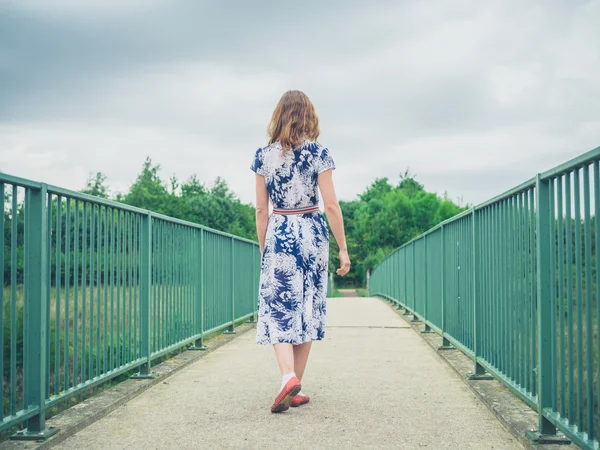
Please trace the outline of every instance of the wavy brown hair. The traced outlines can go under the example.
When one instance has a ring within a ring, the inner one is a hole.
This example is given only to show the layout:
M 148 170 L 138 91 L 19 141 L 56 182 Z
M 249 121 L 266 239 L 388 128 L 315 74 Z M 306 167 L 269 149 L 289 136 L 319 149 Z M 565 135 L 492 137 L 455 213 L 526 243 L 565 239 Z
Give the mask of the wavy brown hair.
M 269 144 L 279 142 L 285 151 L 291 150 L 297 147 L 306 139 L 316 141 L 320 133 L 318 116 L 316 114 L 314 106 L 306 94 L 297 90 L 293 90 L 285 93 L 280 100 L 275 109 L 270 123 L 268 128 Z

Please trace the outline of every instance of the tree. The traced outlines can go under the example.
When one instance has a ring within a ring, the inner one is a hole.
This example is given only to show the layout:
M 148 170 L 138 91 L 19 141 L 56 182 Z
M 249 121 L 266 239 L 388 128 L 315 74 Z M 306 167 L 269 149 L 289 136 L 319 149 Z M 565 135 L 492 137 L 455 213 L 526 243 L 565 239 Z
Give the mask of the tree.
M 86 184 L 86 187 L 80 191 L 82 193 L 99 197 L 106 199 L 110 198 L 109 197 L 109 189 L 106 183 L 107 177 L 101 172 L 97 172 L 95 176 L 90 175 Z
M 161 165 L 153 165 L 152 161 L 149 156 L 144 163 L 141 172 L 127 194 L 123 198 L 124 203 L 141 208 L 165 214 L 166 210 L 172 208 L 167 208 L 170 196 L 165 185 L 160 178 L 158 174 Z

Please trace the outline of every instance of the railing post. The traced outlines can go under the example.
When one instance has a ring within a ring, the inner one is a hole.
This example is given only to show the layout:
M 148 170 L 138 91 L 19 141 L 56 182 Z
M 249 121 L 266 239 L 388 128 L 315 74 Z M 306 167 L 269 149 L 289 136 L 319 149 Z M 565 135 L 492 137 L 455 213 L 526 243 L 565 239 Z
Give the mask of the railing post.
M 152 275 L 152 255 L 153 251 L 152 247 L 153 243 L 152 236 L 152 214 L 149 212 L 142 217 L 140 237 L 140 327 L 141 358 L 146 361 L 140 366 L 140 371 L 131 377 L 133 379 L 148 379 L 155 378 L 155 374 L 151 372 L 151 317 L 152 313 L 151 309 Z
M 442 286 L 441 311 L 442 316 L 441 321 L 442 327 L 441 325 L 442 344 L 439 348 L 439 350 L 448 350 L 453 349 L 453 347 L 445 336 L 446 324 L 446 307 L 445 303 L 446 293 L 446 256 L 445 233 L 445 227 L 442 223 L 441 228 L 442 252 L 441 262 L 442 260 L 441 269 L 441 282 Z
M 408 306 L 408 297 L 407 276 L 407 255 L 406 257 L 407 251 L 407 246 L 403 247 L 404 263 L 404 311 L 403 315 L 410 315 L 409 309 Z
M 228 328 L 223 334 L 235 334 L 235 273 L 235 261 L 234 256 L 235 258 L 234 246 L 235 242 L 233 236 L 231 238 L 231 253 L 230 251 L 231 259 L 231 307 L 232 311 L 231 324 Z
M 473 296 L 473 339 L 474 349 L 473 353 L 474 371 L 466 377 L 471 380 L 493 380 L 492 376 L 486 373 L 486 370 L 479 364 L 478 359 L 480 350 L 479 345 L 479 337 L 478 328 L 480 324 L 479 317 L 479 309 L 478 305 L 479 293 L 479 284 L 478 269 L 480 260 L 479 255 L 479 216 L 475 208 L 473 208 L 472 215 L 472 264 Z
M 528 433 L 529 439 L 539 442 L 550 440 L 556 437 L 557 428 L 544 416 L 544 409 L 552 409 L 552 371 L 556 369 L 552 349 L 552 327 L 551 322 L 555 320 L 556 313 L 553 309 L 554 301 L 551 295 L 551 268 L 549 263 L 553 249 L 553 238 L 550 233 L 551 221 L 555 217 L 551 217 L 550 210 L 550 184 L 549 180 L 542 180 L 541 175 L 536 176 L 536 240 L 535 245 L 537 262 L 536 266 L 537 272 L 537 366 L 536 370 L 538 410 L 538 430 Z
M 45 417 L 46 411 L 46 388 L 49 375 L 46 358 L 47 358 L 46 347 L 49 338 L 48 327 L 47 305 L 48 297 L 48 248 L 50 244 L 48 240 L 47 201 L 47 185 L 43 183 L 39 189 L 30 189 L 25 206 L 28 210 L 27 219 L 25 223 L 26 245 L 24 251 L 24 265 L 27 272 L 24 289 L 25 293 L 24 334 L 24 343 L 28 343 L 24 350 L 24 363 L 23 399 L 24 409 L 30 409 L 37 408 L 37 414 L 27 420 L 26 429 L 18 432 L 10 438 L 14 440 L 44 440 L 57 433 L 60 429 L 51 427 L 46 429 Z
M 412 249 L 412 253 L 413 281 L 412 285 L 413 307 L 413 318 L 410 322 L 419 322 L 416 311 L 417 307 L 416 288 L 416 263 L 415 259 L 416 259 L 415 253 L 416 241 L 413 241 L 411 245 Z
M 199 232 L 200 233 L 199 246 L 197 256 L 199 259 L 196 290 L 196 301 L 197 309 L 196 314 L 198 338 L 194 342 L 192 346 L 188 347 L 189 350 L 196 350 L 203 351 L 208 348 L 203 344 L 204 324 L 204 309 L 205 285 L 204 281 L 205 265 L 205 257 L 204 259 L 205 252 L 204 237 L 205 233 L 202 227 Z
M 427 309 L 428 299 L 428 266 L 427 262 L 428 258 L 428 247 L 427 245 L 428 235 L 425 235 L 423 239 L 424 239 L 424 262 L 425 260 L 424 267 L 424 278 L 423 276 L 424 284 L 424 291 L 425 289 L 424 298 L 424 316 L 423 314 L 424 322 L 424 328 L 420 333 L 431 333 L 431 329 L 427 321 L 427 315 L 428 307 Z
M 253 323 L 257 320 L 255 320 L 254 305 L 254 301 L 256 294 L 257 289 L 255 288 L 256 278 L 256 264 L 255 255 L 256 245 L 253 244 L 252 247 L 252 289 L 253 293 L 250 297 L 250 299 L 253 303 L 252 304 L 252 315 L 250 319 L 249 318 L 249 323 Z

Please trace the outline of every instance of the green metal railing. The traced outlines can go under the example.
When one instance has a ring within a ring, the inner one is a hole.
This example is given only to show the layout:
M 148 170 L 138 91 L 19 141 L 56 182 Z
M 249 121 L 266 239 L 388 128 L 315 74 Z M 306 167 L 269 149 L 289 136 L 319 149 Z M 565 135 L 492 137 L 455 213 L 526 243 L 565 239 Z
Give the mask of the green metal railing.
M 600 209 L 600 147 L 534 178 L 500 196 L 471 209 L 441 224 L 394 251 L 374 271 L 370 280 L 370 293 L 395 302 L 425 324 L 425 331 L 434 330 L 443 336 L 442 348 L 456 347 L 474 360 L 473 378 L 484 378 L 487 371 L 503 383 L 539 414 L 539 430 L 531 435 L 533 440 L 561 431 L 582 448 L 599 448 L 600 417 L 598 413 L 600 361 L 600 260 L 600 223 L 596 214 Z
M 0 173 L 0 204 L 4 205 L 0 221 L 4 242 L 0 249 L 0 262 L 4 279 L 0 310 L 3 387 L 3 404 L 0 410 L 0 432 L 26 422 L 26 430 L 13 437 L 27 439 L 43 439 L 56 432 L 45 427 L 45 412 L 53 406 L 119 375 L 139 368 L 138 378 L 150 378 L 152 361 L 174 350 L 191 344 L 193 349 L 203 349 L 203 337 L 219 331 L 232 332 L 238 322 L 254 318 L 260 266 L 259 247 L 254 242 L 204 227 L 114 202 L 7 175 Z

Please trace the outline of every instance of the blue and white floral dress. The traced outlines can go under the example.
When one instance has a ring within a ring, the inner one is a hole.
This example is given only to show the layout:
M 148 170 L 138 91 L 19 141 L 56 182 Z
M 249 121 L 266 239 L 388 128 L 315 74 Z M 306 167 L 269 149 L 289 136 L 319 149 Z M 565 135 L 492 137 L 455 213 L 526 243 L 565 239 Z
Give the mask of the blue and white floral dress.
M 324 338 L 328 273 L 329 238 L 327 226 L 321 212 L 317 210 L 309 213 L 294 215 L 272 214 L 269 219 L 264 250 L 262 257 L 258 305 L 257 344 L 290 343 L 296 345 Z M 328 150 L 317 143 L 306 141 L 296 150 L 284 151 L 279 142 L 257 150 L 250 169 L 264 176 L 271 203 L 275 209 L 295 209 L 318 205 L 318 174 L 336 167 Z

